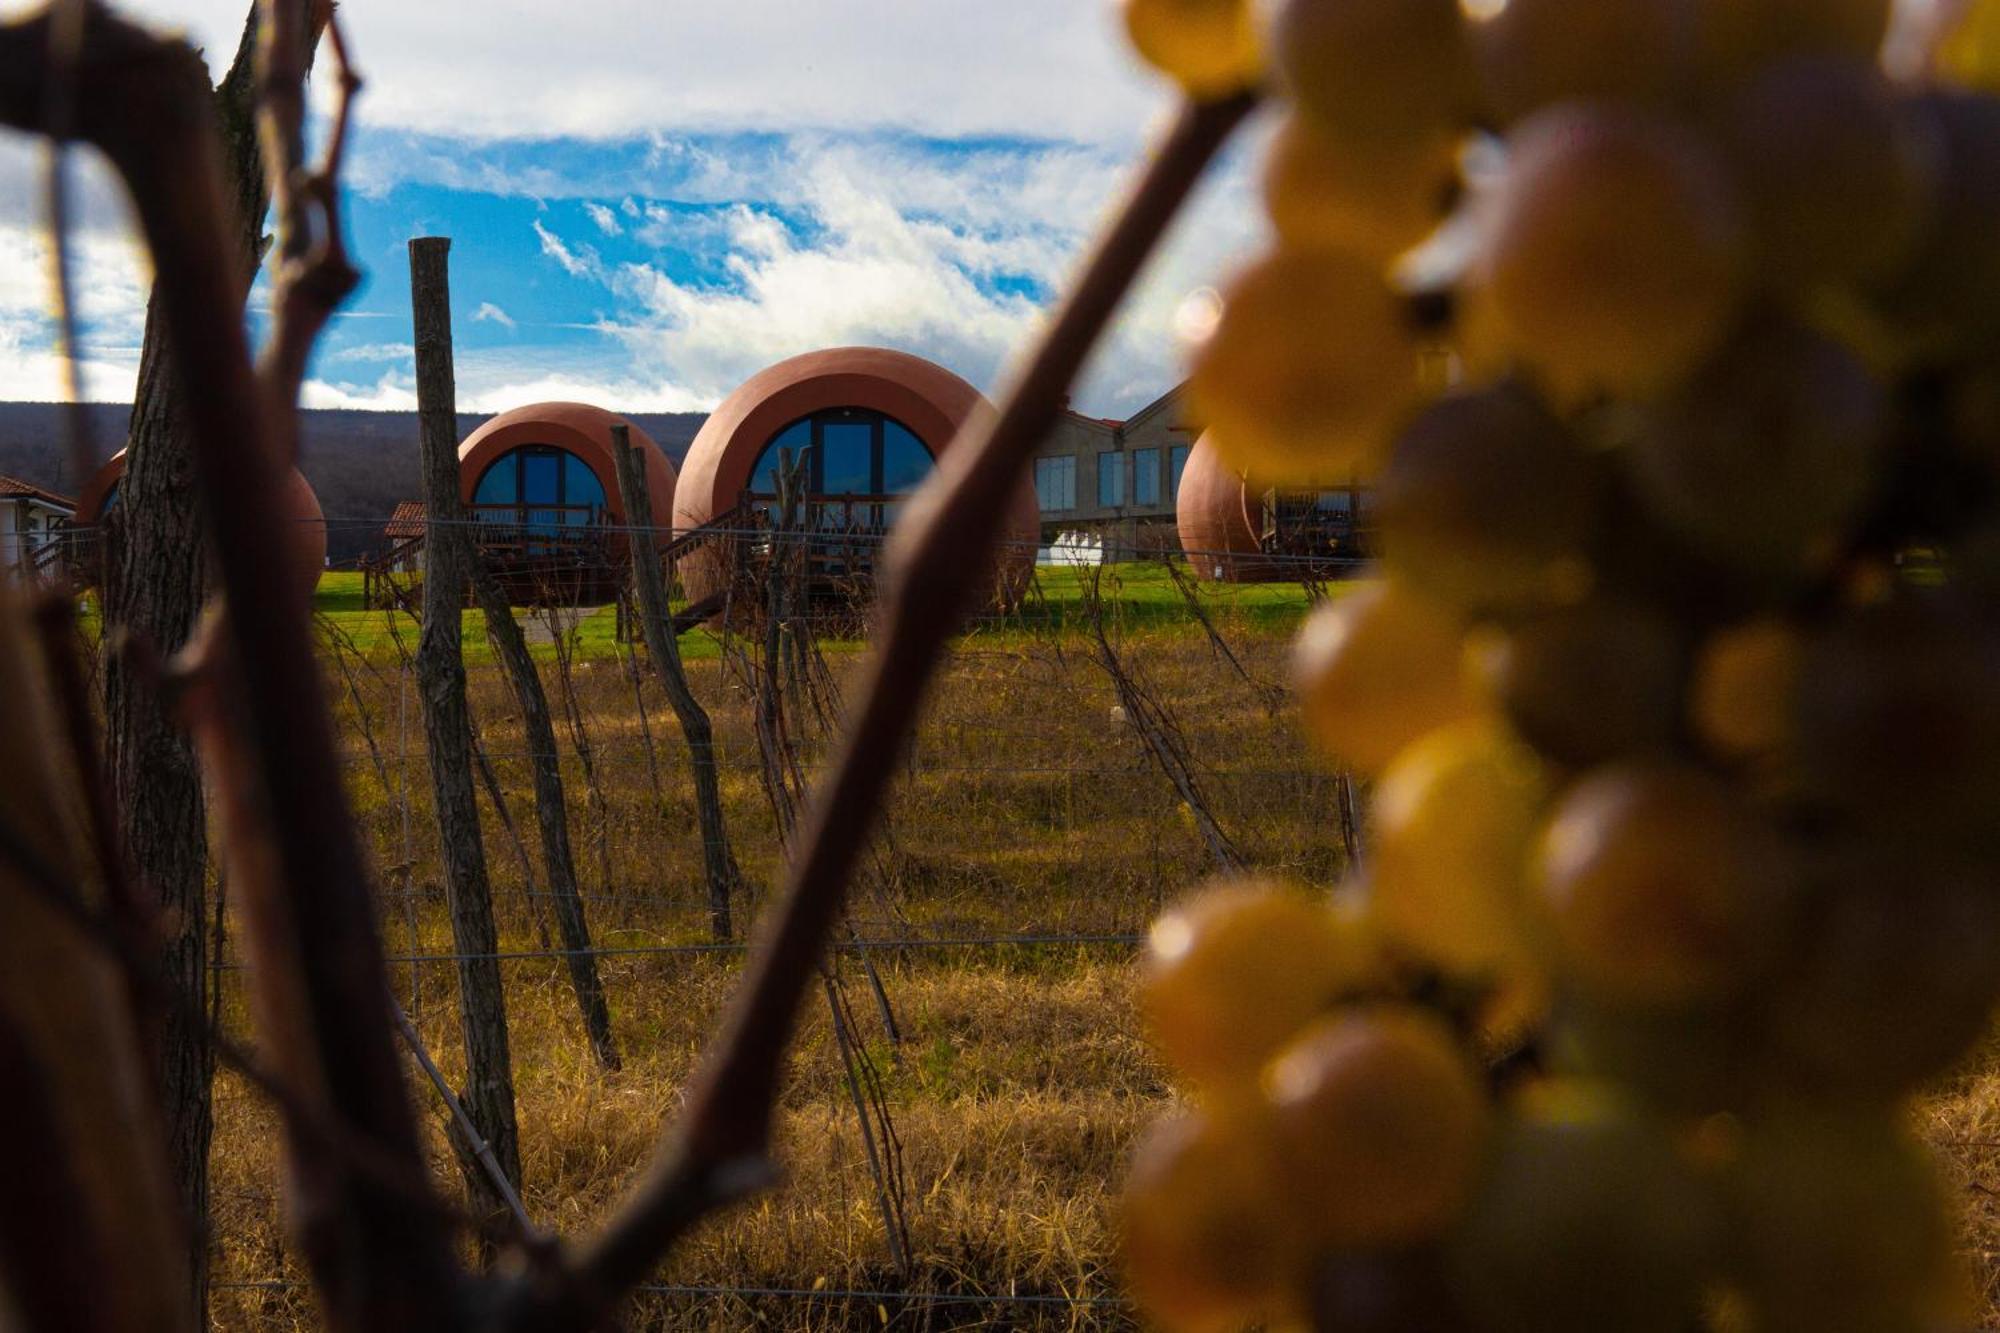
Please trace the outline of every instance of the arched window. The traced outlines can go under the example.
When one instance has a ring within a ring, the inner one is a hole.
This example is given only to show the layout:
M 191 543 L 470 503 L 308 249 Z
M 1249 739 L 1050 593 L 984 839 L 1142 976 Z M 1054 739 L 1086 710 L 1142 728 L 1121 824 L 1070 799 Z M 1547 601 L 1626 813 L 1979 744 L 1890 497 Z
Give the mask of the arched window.
M 503 453 L 486 468 L 476 484 L 472 502 L 481 521 L 545 529 L 578 527 L 597 522 L 608 508 L 605 488 L 586 462 L 571 452 L 552 445 L 527 445 Z
M 844 408 L 823 410 L 787 425 L 767 443 L 754 465 L 745 498 L 754 505 L 767 506 L 777 495 L 780 465 L 788 450 L 794 468 L 802 468 L 803 490 L 813 503 L 809 524 L 822 530 L 887 529 L 901 506 L 887 497 L 900 496 L 915 488 L 929 473 L 934 461 L 929 450 L 913 432 L 890 416 L 867 409 Z
M 809 495 L 831 497 L 878 497 L 904 494 L 922 481 L 933 465 L 932 455 L 914 433 L 890 416 L 863 409 L 830 409 L 796 421 L 774 435 L 757 458 L 747 489 L 751 499 L 775 497 L 782 451 L 789 450 L 794 460 L 804 455 L 804 489 Z

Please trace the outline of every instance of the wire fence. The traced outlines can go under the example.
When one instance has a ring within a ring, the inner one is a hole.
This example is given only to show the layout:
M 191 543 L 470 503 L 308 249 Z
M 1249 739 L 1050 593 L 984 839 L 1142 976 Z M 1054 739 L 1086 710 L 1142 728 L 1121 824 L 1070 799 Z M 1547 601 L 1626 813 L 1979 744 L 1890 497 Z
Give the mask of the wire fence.
M 983 626 L 1035 624 L 1022 615 L 977 617 L 948 659 L 830 950 L 837 985 L 850 976 L 864 1021 L 834 1013 L 865 1076 L 894 1086 L 876 1115 L 875 1145 L 917 1154 L 906 1196 L 917 1223 L 904 1276 L 889 1284 L 881 1231 L 861 1228 L 820 1256 L 740 1270 L 764 1280 L 733 1284 L 722 1261 L 640 1289 L 659 1300 L 792 1305 L 797 1317 L 759 1310 L 780 1325 L 879 1326 L 906 1309 L 912 1322 L 1129 1326 L 1133 1312 L 1116 1288 L 1101 1201 L 1057 1227 L 1035 1263 L 1009 1264 L 1024 1219 L 1066 1215 L 1076 1196 L 1100 1200 L 1124 1138 L 1164 1091 L 1125 1011 L 1068 1005 L 1065 1036 L 1034 1038 L 1036 998 L 1127 966 L 1160 906 L 1216 870 L 1211 825 L 1249 862 L 1331 889 L 1351 859 L 1340 828 L 1343 776 L 1309 755 L 1281 701 L 1291 626 L 1316 596 L 1326 561 L 1272 562 L 1306 585 L 1244 599 L 1231 587 L 1155 580 L 1145 617 L 1118 603 L 1119 567 L 1081 576 L 1062 617 L 1043 634 L 981 636 Z M 516 1047 L 524 1137 L 567 1113 L 539 1100 L 582 1043 L 561 997 L 571 963 L 718 962 L 717 968 L 612 967 L 603 984 L 628 1043 L 666 1027 L 675 1050 L 695 1046 L 747 941 L 710 939 L 688 758 L 671 709 L 643 663 L 645 644 L 579 647 L 588 607 L 527 608 L 556 652 L 542 661 L 557 745 L 526 745 L 500 664 L 467 663 L 474 733 L 495 782 L 483 791 L 484 849 L 501 941 L 492 951 L 453 948 L 409 630 L 359 646 L 341 622 L 321 618 L 350 797 L 379 870 L 385 958 L 418 1036 L 449 1073 L 459 1059 L 453 969 L 486 961 L 505 967 L 510 1006 L 541 1006 Z M 718 626 L 719 656 L 690 662 L 690 678 L 712 716 L 733 852 L 749 885 L 738 911 L 752 917 L 780 877 L 789 840 L 773 785 L 807 789 L 827 769 L 841 711 L 841 656 L 780 691 L 790 739 L 776 762 L 762 720 L 762 632 Z M 806 1079 L 830 1128 L 812 1142 L 809 1198 L 777 1197 L 763 1226 L 821 1231 L 822 1213 L 867 1209 L 862 1125 L 834 1074 Z M 269 1245 L 275 1217 L 248 1211 L 246 1122 L 227 1119 L 218 1140 L 221 1264 L 214 1290 L 249 1297 L 297 1290 Z M 595 936 L 585 949 L 550 939 L 542 919 L 561 899 L 548 881 L 526 769 L 554 763 L 563 781 L 580 904 Z M 948 1182 L 1020 1135 L 1052 1134 L 1072 1121 L 1095 1157 L 1015 1171 L 1003 1160 L 982 1166 L 1019 1193 L 988 1200 L 1010 1222 L 970 1211 Z M 866 642 L 866 622 L 798 620 L 800 656 Z M 935 1018 L 990 973 L 1002 1012 L 979 1019 L 976 1035 Z M 600 1115 L 630 1117 L 672 1102 L 671 1087 L 636 1105 L 627 1074 L 623 1094 L 589 1093 Z M 570 1189 L 599 1198 L 602 1185 L 543 1182 L 527 1205 L 576 1219 Z M 223 936 L 209 966 L 227 995 L 253 963 Z M 981 1106 L 1018 1095 L 1023 1122 L 982 1129 Z M 565 1143 L 549 1148 L 559 1182 L 584 1150 Z M 1062 1049 L 1110 1048 L 1102 1072 Z M 328 529 L 376 527 L 380 519 L 335 518 Z M 956 1100 L 960 1066 L 978 1098 Z
M 1123 564 L 1172 558 L 1190 561 L 1199 570 L 1219 563 L 1254 560 L 1263 578 L 1281 581 L 1360 571 L 1368 562 L 1347 543 L 1362 542 L 1367 532 L 1365 515 L 1358 523 L 1346 512 L 1330 511 L 1323 522 L 1289 529 L 1310 539 L 1342 540 L 1344 549 L 1263 549 L 1255 544 L 1260 538 L 1277 538 L 1283 530 L 1272 524 L 1260 532 L 1251 530 L 1253 509 L 1246 508 L 1242 526 L 1247 544 L 1228 547 L 1189 546 L 1174 535 L 1175 516 L 1167 513 L 1092 516 L 1046 515 L 1043 525 L 1084 538 L 1082 545 L 1005 533 L 995 539 L 1001 558 L 1026 559 L 1051 567 Z M 692 528 L 667 524 L 638 525 L 602 519 L 583 524 L 557 521 L 510 524 L 477 517 L 458 519 L 399 519 L 392 515 L 352 515 L 317 518 L 285 517 L 279 521 L 322 531 L 331 546 L 335 539 L 365 538 L 363 550 L 328 564 L 330 569 L 349 570 L 390 555 L 399 542 L 442 528 L 468 528 L 491 540 L 550 542 L 551 571 L 574 559 L 569 548 L 582 541 L 602 541 L 621 552 L 633 534 L 652 535 L 662 544 L 692 537 L 750 543 L 770 541 L 772 528 L 756 524 L 710 524 Z M 811 528 L 789 535 L 794 542 L 833 544 L 877 555 L 893 538 L 893 524 Z M 85 558 L 105 536 L 103 524 L 60 528 L 42 536 L 33 559 L 43 563 Z M 394 524 L 403 535 L 392 539 L 384 535 Z

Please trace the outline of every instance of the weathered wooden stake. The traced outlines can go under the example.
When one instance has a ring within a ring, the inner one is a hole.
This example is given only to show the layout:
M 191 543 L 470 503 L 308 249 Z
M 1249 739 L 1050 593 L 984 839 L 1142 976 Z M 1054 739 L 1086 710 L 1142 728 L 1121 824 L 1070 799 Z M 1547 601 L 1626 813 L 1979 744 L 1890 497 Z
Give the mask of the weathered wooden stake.
M 573 988 L 594 1055 L 605 1069 L 620 1068 L 608 1007 L 592 947 L 584 906 L 579 892 L 568 826 L 567 810 L 556 739 L 545 690 L 509 601 L 493 572 L 474 559 L 474 587 L 490 636 L 508 676 L 523 720 L 524 740 L 532 775 L 545 872 Z
M 729 843 L 721 802 L 711 720 L 689 686 L 669 619 L 666 590 L 653 529 L 654 519 L 640 459 L 631 446 L 628 428 L 621 423 L 611 426 L 620 489 L 630 531 L 633 571 L 640 620 L 654 667 L 676 713 L 689 748 L 703 847 L 713 935 L 720 941 L 732 935 L 730 896 L 740 876 Z
M 473 780 L 462 648 L 462 612 L 476 554 L 459 493 L 454 379 L 448 285 L 448 237 L 423 237 L 409 241 L 416 372 L 428 525 L 421 636 L 415 660 L 419 697 L 426 733 L 459 980 L 468 1085 L 460 1095 L 469 1116 L 517 1192 L 521 1178 L 510 1051 L 494 918 Z M 461 1133 L 453 1133 L 469 1195 L 489 1214 L 509 1211 Z

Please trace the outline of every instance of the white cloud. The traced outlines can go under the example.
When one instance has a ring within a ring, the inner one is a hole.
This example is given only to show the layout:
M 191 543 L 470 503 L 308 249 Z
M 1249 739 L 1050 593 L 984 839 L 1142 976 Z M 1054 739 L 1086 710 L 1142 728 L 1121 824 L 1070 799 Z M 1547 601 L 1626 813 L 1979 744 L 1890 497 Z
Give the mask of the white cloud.
M 613 137 L 660 129 L 905 128 L 948 136 L 1016 134 L 1092 140 L 1130 138 L 1165 99 L 1165 89 L 1126 52 L 1113 7 L 1098 0 L 1020 0 L 998 6 L 918 0 L 738 0 L 716 5 L 663 5 L 647 0 L 569 0 L 561 5 L 518 0 L 426 0 L 422 3 L 349 4 L 341 12 L 357 68 L 368 80 L 357 110 L 364 123 L 483 138 Z M 203 48 L 217 75 L 236 50 L 249 0 L 150 0 L 133 12 L 161 27 L 180 27 Z M 0 12 L 26 12 L 19 0 L 0 0 Z M 326 99 L 331 81 L 321 79 L 315 95 Z
M 315 360 L 331 364 L 385 362 L 410 362 L 414 357 L 414 344 L 399 342 L 358 344 L 342 347 L 322 347 L 315 355 Z
M 489 301 L 480 303 L 473 316 L 474 322 L 491 322 L 496 323 L 509 330 L 514 330 L 518 327 L 517 321 L 499 306 Z
M 301 403 L 308 409 L 339 409 L 377 411 L 415 411 L 417 403 L 413 379 L 403 372 L 390 372 L 370 387 L 361 388 L 331 383 L 321 379 L 309 379 L 302 388 Z
M 142 251 L 124 236 L 109 230 L 78 230 L 71 234 L 71 281 L 83 348 L 79 367 L 85 398 L 98 401 L 130 400 L 134 387 L 150 269 Z M 41 229 L 28 225 L 0 225 L 0 400 L 58 401 L 67 396 L 63 362 L 57 351 L 49 244 Z
M 887 344 L 928 356 L 989 388 L 1044 319 L 1037 293 L 1059 289 L 1127 173 L 1104 154 L 1066 149 L 943 155 L 878 145 L 802 140 L 770 173 L 784 183 L 782 204 L 809 220 L 796 232 L 768 206 L 741 205 L 696 216 L 648 204 L 633 237 L 664 248 L 685 248 L 686 227 L 717 227 L 728 279 L 720 284 L 678 280 L 656 263 L 632 263 L 611 267 L 535 222 L 545 253 L 572 276 L 596 279 L 616 300 L 603 328 L 625 346 L 634 365 L 657 374 L 663 397 L 707 408 L 764 365 L 815 348 L 853 343 Z M 1179 379 L 1172 315 L 1188 291 L 1207 284 L 1261 234 L 1254 210 L 1244 208 L 1241 160 L 1201 195 L 1111 331 L 1078 400 L 1112 413 L 1142 406 Z
M 574 0 L 563 6 L 436 0 L 421 5 L 348 5 L 342 11 L 360 70 L 368 78 L 350 184 L 376 196 L 405 180 L 438 189 L 580 201 L 595 233 L 647 248 L 727 256 L 723 281 L 674 281 L 664 264 L 615 265 L 547 213 L 532 223 L 551 280 L 591 282 L 606 293 L 601 326 L 628 353 L 554 372 L 521 363 L 487 377 L 461 363 L 461 397 L 484 408 L 510 392 L 562 388 L 599 399 L 703 407 L 770 360 L 838 341 L 886 342 L 934 357 L 987 387 L 1040 320 L 1039 295 L 1058 288 L 1133 164 L 1146 126 L 1171 100 L 1125 53 L 1106 4 L 1040 0 L 981 7 L 916 0 L 737 0 L 729 6 L 659 8 L 636 0 Z M 1132 299 L 1078 401 L 1110 413 L 1145 402 L 1176 376 L 1170 312 L 1257 231 L 1238 175 L 1190 218 Z M 157 23 L 184 22 L 215 63 L 231 55 L 248 0 L 152 0 L 146 12 Z M 104 344 L 137 345 L 144 282 L 129 286 L 117 325 L 95 330 L 92 397 L 129 393 L 130 367 Z M 50 379 L 33 319 L 0 302 L 3 394 Z M 410 398 L 402 382 L 346 383 L 332 372 L 308 401 L 401 405 Z M 117 193 L 91 168 L 78 177 L 88 215 L 111 220 Z M 543 145 L 562 137 L 637 141 L 625 167 L 589 145 Z M 18 148 L 0 152 L 0 200 L 23 162 Z M 508 311 L 487 302 L 472 317 L 513 328 Z M 493 293 L 532 323 L 533 297 Z M 324 361 L 369 372 L 359 348 Z M 7 256 L 0 252 L 0 281 L 13 288 Z
M 531 224 L 540 242 L 543 254 L 556 261 L 570 276 L 580 278 L 594 278 L 601 275 L 602 265 L 594 251 L 588 246 L 570 247 L 547 228 L 536 218 Z

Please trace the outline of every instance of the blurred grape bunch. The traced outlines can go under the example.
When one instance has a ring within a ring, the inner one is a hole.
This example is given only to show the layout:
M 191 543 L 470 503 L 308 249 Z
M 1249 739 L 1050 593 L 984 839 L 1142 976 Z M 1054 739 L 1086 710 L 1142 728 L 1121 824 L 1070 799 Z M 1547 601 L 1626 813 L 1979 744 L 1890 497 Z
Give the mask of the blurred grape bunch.
M 1147 1017 L 1193 1103 L 1141 1144 L 1127 1188 L 1128 1276 L 1152 1316 L 1168 1329 L 1217 1330 L 1261 1321 L 1342 1330 L 1945 1330 L 1973 1321 L 1946 1197 L 1902 1125 L 1908 1096 L 1965 1057 L 2000 990 L 2000 265 L 2000 3 L 1892 7 L 1890 0 L 1313 0 L 1123 0 L 1138 51 L 1197 98 L 1268 82 L 1284 103 L 1264 186 L 1274 241 L 1225 286 L 1221 318 L 1190 362 L 1191 404 L 1232 467 L 1302 489 L 1360 472 L 1375 480 L 1379 577 L 1312 615 L 1296 661 L 1304 725 L 1335 761 L 1375 779 L 1372 859 L 1325 907 L 1295 885 L 1225 885 L 1197 895 L 1157 925 L 1141 991 Z M 1905 19 L 1929 16 L 1911 61 Z

